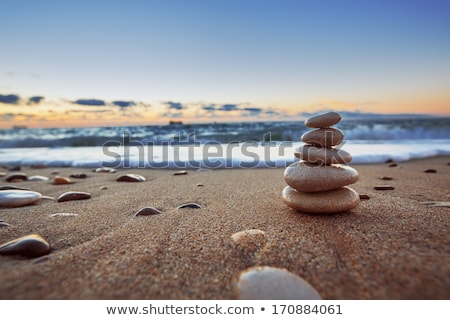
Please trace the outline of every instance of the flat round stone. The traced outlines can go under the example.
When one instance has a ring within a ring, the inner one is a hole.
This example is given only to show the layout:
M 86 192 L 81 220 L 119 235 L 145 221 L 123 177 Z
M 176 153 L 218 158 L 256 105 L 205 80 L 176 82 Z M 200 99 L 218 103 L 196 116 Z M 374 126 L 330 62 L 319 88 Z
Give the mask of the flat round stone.
M 161 214 L 162 212 L 156 208 L 152 207 L 144 207 L 140 209 L 134 214 L 134 217 L 141 216 L 145 216 Z
M 341 119 L 341 115 L 339 113 L 335 112 L 329 112 L 321 114 L 320 114 L 316 116 L 306 119 L 304 123 L 306 127 L 315 128 L 323 128 L 331 126 L 338 123 Z
M 34 191 L 20 190 L 0 190 L 0 207 L 19 207 L 28 205 L 34 203 L 42 198 L 42 195 L 39 193 Z
M 293 188 L 301 192 L 317 192 L 335 189 L 355 183 L 358 179 L 358 172 L 354 169 L 345 165 L 335 164 L 328 166 L 319 166 L 301 161 L 292 164 L 285 169 L 284 174 L 284 178 L 287 184 Z
M 339 144 L 343 141 L 344 137 L 344 133 L 340 130 L 336 128 L 320 128 L 322 129 L 317 129 L 309 131 L 305 133 L 301 136 L 301 140 L 306 143 L 321 147 L 328 147 L 335 146 Z
M 294 153 L 295 157 L 310 163 L 315 163 L 319 165 L 338 164 L 345 164 L 351 162 L 352 158 L 351 154 L 341 149 L 331 148 L 326 148 L 318 147 L 310 145 L 304 145 L 297 148 Z
M 284 202 L 290 207 L 298 211 L 308 213 L 315 213 L 326 214 L 343 212 L 355 208 L 360 202 L 359 194 L 354 190 L 348 187 L 344 187 L 327 191 L 308 193 L 299 192 L 288 186 L 283 189 L 282 196 Z
M 258 266 L 247 269 L 240 273 L 235 289 L 239 299 L 244 300 L 322 300 L 321 296 L 311 285 L 302 278 L 284 269 L 265 266 Z
M 49 179 L 48 177 L 39 175 L 33 175 L 28 178 L 28 181 L 48 181 Z
M 7 255 L 21 255 L 29 257 L 37 257 L 45 255 L 51 252 L 51 248 L 49 243 L 40 236 L 36 234 L 32 234 L 19 238 L 15 239 L 1 245 L 0 246 L 0 254 Z

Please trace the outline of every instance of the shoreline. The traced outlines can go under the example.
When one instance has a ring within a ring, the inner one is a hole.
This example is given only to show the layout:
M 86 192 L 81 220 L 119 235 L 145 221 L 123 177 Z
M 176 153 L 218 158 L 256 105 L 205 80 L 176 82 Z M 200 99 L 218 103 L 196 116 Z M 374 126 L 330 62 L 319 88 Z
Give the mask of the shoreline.
M 449 207 L 430 206 L 430 202 L 449 202 L 450 156 L 441 156 L 397 163 L 395 168 L 386 163 L 374 164 L 351 164 L 359 173 L 360 178 L 351 188 L 370 197 L 348 212 L 330 215 L 318 215 L 299 213 L 287 207 L 281 200 L 281 191 L 286 185 L 283 179 L 284 168 L 219 169 L 198 171 L 186 169 L 187 175 L 172 175 L 178 169 L 117 169 L 117 173 L 94 173 L 90 169 L 77 167 L 21 168 L 29 175 L 42 175 L 52 178 L 57 174 L 66 177 L 76 172 L 86 173 L 86 179 L 71 179 L 74 184 L 56 185 L 41 181 L 7 182 L 0 176 L 1 185 L 16 184 L 55 198 L 67 191 L 90 192 L 92 199 L 63 202 L 42 199 L 35 205 L 16 208 L 0 208 L 0 218 L 12 226 L 0 228 L 0 244 L 29 233 L 38 233 L 52 245 L 50 255 L 32 259 L 16 256 L 0 256 L 0 299 L 193 299 L 197 300 L 235 299 L 235 281 L 240 272 L 252 266 L 270 266 L 286 269 L 308 281 L 324 299 L 450 299 Z M 240 251 L 230 238 L 234 233 L 251 229 L 263 230 L 265 234 L 266 245 L 255 252 Z M 117 182 L 116 177 L 123 173 L 140 174 L 146 178 L 146 182 Z M 162 213 L 157 215 L 133 217 L 144 205 L 158 208 Z M 176 209 L 180 204 L 197 202 L 202 209 Z M 392 184 L 395 190 L 373 190 L 374 185 Z M 74 213 L 78 216 L 49 217 L 55 213 Z M 382 181 L 382 176 L 390 176 L 394 180 Z M 424 173 L 428 168 L 435 169 L 437 173 Z

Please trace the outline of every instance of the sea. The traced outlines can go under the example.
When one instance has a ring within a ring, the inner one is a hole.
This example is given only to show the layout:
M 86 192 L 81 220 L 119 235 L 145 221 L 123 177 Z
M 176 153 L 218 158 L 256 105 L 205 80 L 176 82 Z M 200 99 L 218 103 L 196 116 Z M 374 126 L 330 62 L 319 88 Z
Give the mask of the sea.
M 48 128 L 42 129 L 18 127 L 9 129 L 0 129 L 0 166 L 29 166 L 40 165 L 60 167 L 82 167 L 87 168 L 110 167 L 116 168 L 197 169 L 252 168 L 278 168 L 287 166 L 295 161 L 294 150 L 303 144 L 299 138 L 308 130 L 302 121 L 247 122 L 217 122 L 193 124 L 184 124 L 180 122 L 172 122 L 164 125 L 67 128 Z M 337 147 L 352 154 L 352 164 L 382 163 L 388 161 L 399 162 L 436 156 L 450 155 L 450 117 L 422 116 L 417 115 L 377 116 L 372 115 L 344 119 L 335 126 L 344 132 L 344 141 Z

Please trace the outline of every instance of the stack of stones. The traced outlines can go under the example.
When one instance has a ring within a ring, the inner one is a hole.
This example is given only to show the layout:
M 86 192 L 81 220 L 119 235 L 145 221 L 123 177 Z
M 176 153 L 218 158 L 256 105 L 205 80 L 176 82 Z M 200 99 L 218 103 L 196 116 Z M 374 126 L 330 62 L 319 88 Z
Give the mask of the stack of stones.
M 346 186 L 355 183 L 358 179 L 358 172 L 346 164 L 352 160 L 352 156 L 347 152 L 336 147 L 344 140 L 344 134 L 341 130 L 331 127 L 341 121 L 341 114 L 334 112 L 329 112 L 309 118 L 304 122 L 306 126 L 314 129 L 305 133 L 300 139 L 305 143 L 295 151 L 295 156 L 301 160 L 287 167 L 284 173 L 284 178 L 288 186 L 284 188 L 282 195 L 284 202 L 290 207 L 302 212 L 317 213 L 335 213 L 350 210 L 360 203 L 358 192 Z

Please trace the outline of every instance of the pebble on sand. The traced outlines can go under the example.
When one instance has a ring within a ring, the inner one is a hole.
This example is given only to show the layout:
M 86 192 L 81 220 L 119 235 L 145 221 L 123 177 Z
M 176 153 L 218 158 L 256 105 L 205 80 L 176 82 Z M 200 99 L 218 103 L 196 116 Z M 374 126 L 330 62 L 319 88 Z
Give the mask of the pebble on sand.
M 84 173 L 76 172 L 78 173 L 74 173 L 69 176 L 72 178 L 80 179 L 84 179 L 88 176 Z
M 116 180 L 116 181 L 121 182 L 142 182 L 146 181 L 145 177 L 142 176 L 137 174 L 126 174 L 119 176 Z
M 266 266 L 252 267 L 241 272 L 235 286 L 235 291 L 238 299 L 245 300 L 322 300 L 321 296 L 311 285 L 302 278 L 284 269 L 277 268 Z
M 189 173 L 185 170 L 183 170 L 179 171 L 173 172 L 173 175 L 186 175 Z
M 2 220 L 0 222 L 0 228 L 3 227 L 9 227 L 12 226 L 8 223 Z
M 57 200 L 58 202 L 62 202 L 76 200 L 82 200 L 89 199 L 91 198 L 91 194 L 86 192 L 68 191 L 59 196 Z
M 57 213 L 51 214 L 48 216 L 52 218 L 57 217 L 75 217 L 79 215 L 75 213 L 59 212 L 61 213 Z
M 28 178 L 28 181 L 48 181 L 49 179 L 48 177 L 39 175 L 33 175 Z
M 103 167 L 99 167 L 101 168 L 97 168 L 92 170 L 93 172 L 102 173 L 115 173 L 116 171 L 117 170 L 113 168 Z
M 377 190 L 393 190 L 396 188 L 390 185 L 381 185 L 379 186 L 375 186 L 374 189 Z
M 437 173 L 437 170 L 435 169 L 425 169 L 424 172 L 427 173 Z
M 37 257 L 49 254 L 51 250 L 50 244 L 39 235 L 35 234 L 29 234 L 31 235 L 24 236 L 20 238 L 15 239 L 1 245 L 0 246 L 0 254 L 7 255 L 20 255 L 28 257 Z
M 259 250 L 265 246 L 267 241 L 266 236 L 264 231 L 256 229 L 250 229 L 248 230 L 241 231 L 232 235 L 231 238 L 236 247 L 248 253 L 254 253 Z
M 19 182 L 28 180 L 28 176 L 26 174 L 22 173 L 12 173 L 14 174 L 10 174 L 6 177 L 6 181 L 9 182 Z
M 57 176 L 55 177 L 54 178 L 53 184 L 57 185 L 70 184 L 73 182 L 68 178 L 66 177 Z
M 380 178 L 382 179 L 381 180 L 389 181 L 393 180 L 393 177 L 389 176 L 384 176 Z
M 197 209 L 201 209 L 201 206 L 199 204 L 195 203 L 187 203 L 183 204 L 177 207 L 176 209 L 189 208 Z
M 370 199 L 370 196 L 366 194 L 359 194 L 359 198 L 362 200 L 365 200 Z
M 20 187 L 13 185 L 2 185 L 4 186 L 0 186 L 0 190 L 31 190 L 28 188 Z
M 0 190 L 0 207 L 19 207 L 29 205 L 34 203 L 41 199 L 42 195 L 39 193 L 34 191 L 20 190 Z
M 162 212 L 159 210 L 153 207 L 144 207 L 140 209 L 134 214 L 134 217 L 141 216 L 145 216 L 161 214 Z

